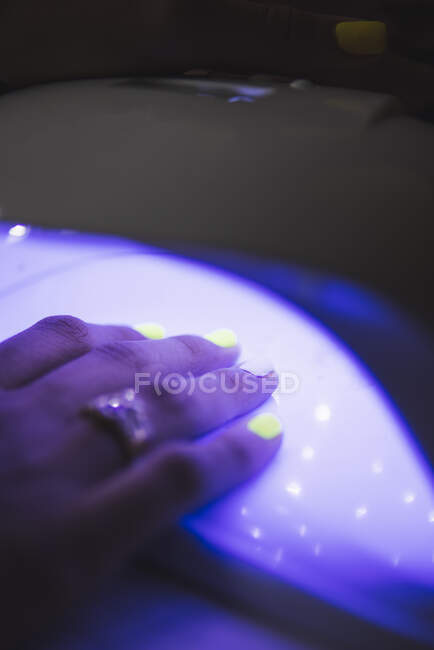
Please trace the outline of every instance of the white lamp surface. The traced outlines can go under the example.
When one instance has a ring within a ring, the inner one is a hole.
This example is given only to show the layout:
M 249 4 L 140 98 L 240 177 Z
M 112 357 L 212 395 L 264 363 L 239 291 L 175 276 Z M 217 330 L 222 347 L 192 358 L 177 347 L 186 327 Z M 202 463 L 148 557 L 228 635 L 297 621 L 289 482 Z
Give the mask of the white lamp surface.
M 67 233 L 9 231 L 0 229 L 0 304 L 1 308 L 0 341 L 48 315 L 69 313 L 91 322 L 133 324 L 147 320 L 164 324 L 168 336 L 189 332 L 200 335 L 222 326 L 235 330 L 242 345 L 241 361 L 257 357 L 272 359 L 278 372 L 288 380 L 264 408 L 277 411 L 285 426 L 283 447 L 268 468 L 257 478 L 215 504 L 186 519 L 182 525 L 214 547 L 363 618 L 426 641 L 434 637 L 433 625 L 415 594 L 425 595 L 434 589 L 434 509 L 431 471 L 392 401 L 354 354 L 317 322 L 286 301 L 257 286 L 222 271 L 134 243 Z M 394 585 L 408 585 L 408 596 L 404 590 L 397 599 Z

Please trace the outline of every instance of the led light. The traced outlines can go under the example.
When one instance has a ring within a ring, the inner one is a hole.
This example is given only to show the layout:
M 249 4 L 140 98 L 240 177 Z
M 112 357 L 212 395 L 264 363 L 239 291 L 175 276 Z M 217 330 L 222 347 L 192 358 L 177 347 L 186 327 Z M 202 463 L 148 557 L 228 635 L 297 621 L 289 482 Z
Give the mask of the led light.
M 303 459 L 306 460 L 310 460 L 314 458 L 315 453 L 314 449 L 311 446 L 307 446 L 303 448 L 301 454 Z
M 27 226 L 20 224 L 16 224 L 8 230 L 8 237 L 13 240 L 19 240 L 24 238 L 29 234 L 30 228 Z
M 406 492 L 403 497 L 403 499 L 404 503 L 409 504 L 413 503 L 415 499 L 415 494 L 411 492 Z
M 256 527 L 253 527 L 251 530 L 251 536 L 256 540 L 260 539 L 262 535 L 260 528 Z
M 381 461 L 377 460 L 373 462 L 371 466 L 372 472 L 375 474 L 381 474 L 383 471 L 383 464 Z
M 306 534 L 307 530 L 307 526 L 303 524 L 299 527 L 298 531 L 300 536 L 300 537 L 304 537 Z
M 322 549 L 321 544 L 318 543 L 314 545 L 314 547 L 313 551 L 315 556 L 319 556 L 321 553 Z
M 366 506 L 359 506 L 355 511 L 355 515 L 357 519 L 361 519 L 365 517 L 366 516 L 368 511 Z
M 234 96 L 228 99 L 228 103 L 237 103 L 242 102 L 247 103 L 251 103 L 255 102 L 255 99 L 251 97 L 240 95 L 242 96 Z
M 298 497 L 301 493 L 302 489 L 300 485 L 297 482 L 293 481 L 286 485 L 285 489 L 287 493 L 295 497 Z
M 326 404 L 321 404 L 317 405 L 314 412 L 315 418 L 317 421 L 321 422 L 325 422 L 329 420 L 331 416 L 331 412 L 330 407 Z

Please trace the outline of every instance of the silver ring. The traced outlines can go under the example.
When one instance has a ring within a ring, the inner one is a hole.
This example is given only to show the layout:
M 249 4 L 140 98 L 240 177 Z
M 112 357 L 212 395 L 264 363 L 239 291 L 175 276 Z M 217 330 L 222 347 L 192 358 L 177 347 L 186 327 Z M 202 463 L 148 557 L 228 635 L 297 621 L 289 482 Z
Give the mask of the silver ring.
M 150 437 L 150 427 L 146 412 L 144 401 L 131 387 L 119 392 L 100 396 L 89 402 L 83 410 L 84 414 L 89 415 L 105 425 L 115 435 L 127 457 L 131 460 L 144 452 L 148 445 Z

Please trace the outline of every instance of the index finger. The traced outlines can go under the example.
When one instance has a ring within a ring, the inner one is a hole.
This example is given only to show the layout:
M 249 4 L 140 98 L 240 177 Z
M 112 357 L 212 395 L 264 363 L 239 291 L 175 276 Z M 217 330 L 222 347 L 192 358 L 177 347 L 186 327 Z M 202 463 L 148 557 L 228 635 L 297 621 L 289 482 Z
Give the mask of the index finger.
M 239 353 L 239 347 L 235 339 L 221 341 L 214 332 L 213 337 L 219 344 L 198 336 L 186 335 L 157 340 L 127 341 L 115 341 L 93 349 L 87 354 L 57 369 L 41 378 L 32 385 L 32 389 L 38 392 L 42 399 L 49 394 L 51 403 L 58 404 L 64 412 L 76 412 L 93 398 L 126 388 L 135 388 L 145 377 L 151 381 L 155 377 L 175 372 L 184 375 L 190 374 L 197 376 L 212 370 L 233 365 Z M 232 344 L 226 346 L 226 341 Z

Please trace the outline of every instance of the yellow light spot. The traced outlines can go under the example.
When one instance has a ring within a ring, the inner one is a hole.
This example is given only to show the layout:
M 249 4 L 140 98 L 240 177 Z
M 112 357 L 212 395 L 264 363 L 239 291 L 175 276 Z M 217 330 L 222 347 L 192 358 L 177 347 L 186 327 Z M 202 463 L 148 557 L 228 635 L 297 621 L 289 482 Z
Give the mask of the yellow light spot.
M 336 36 L 339 47 L 347 53 L 355 55 L 379 55 L 385 52 L 387 45 L 387 34 L 386 25 L 380 21 L 347 21 L 336 24 Z
M 222 328 L 223 329 L 218 329 L 211 332 L 204 336 L 206 339 L 219 346 L 225 348 L 229 348 L 233 347 L 237 345 L 237 337 L 235 333 L 230 329 Z
M 165 330 L 163 326 L 157 323 L 149 322 L 138 324 L 134 326 L 134 329 L 140 333 L 148 339 L 157 340 L 164 338 L 165 334 Z
M 281 434 L 282 430 L 282 426 L 280 420 L 274 415 L 270 413 L 262 413 L 252 418 L 248 423 L 247 428 L 252 432 L 264 439 L 268 440 L 272 439 Z

